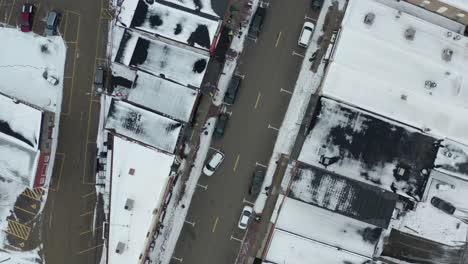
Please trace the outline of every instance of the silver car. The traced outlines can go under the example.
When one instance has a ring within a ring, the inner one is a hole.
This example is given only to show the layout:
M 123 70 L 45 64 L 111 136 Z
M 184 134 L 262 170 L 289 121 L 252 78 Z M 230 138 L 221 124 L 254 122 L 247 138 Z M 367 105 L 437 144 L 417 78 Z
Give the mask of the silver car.
M 52 36 L 56 35 L 57 31 L 57 26 L 60 14 L 56 11 L 50 11 L 47 16 L 45 23 L 46 23 L 44 31 L 45 36 Z

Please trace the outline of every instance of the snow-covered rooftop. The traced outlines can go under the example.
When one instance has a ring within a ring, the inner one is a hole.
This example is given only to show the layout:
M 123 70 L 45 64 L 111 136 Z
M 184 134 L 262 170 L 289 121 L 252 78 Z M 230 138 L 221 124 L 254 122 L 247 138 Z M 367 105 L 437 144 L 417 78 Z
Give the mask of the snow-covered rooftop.
M 409 197 L 420 199 L 428 175 L 422 174 L 432 167 L 436 156 L 437 148 L 434 143 L 435 139 L 403 125 L 385 120 L 333 100 L 322 97 L 320 101 L 320 111 L 311 130 L 307 136 L 299 156 L 299 161 L 357 180 Z M 326 158 L 330 159 L 328 166 L 319 160 Z
M 348 217 L 340 215 L 318 207 L 290 198 L 285 198 L 278 217 L 275 228 L 285 231 L 316 241 L 335 247 L 339 248 L 367 257 L 372 257 L 374 253 L 375 247 L 379 239 L 382 229 Z
M 173 153 L 175 149 L 182 126 L 181 123 L 157 114 L 140 108 L 128 103 L 118 100 L 112 100 L 108 114 L 105 126 L 106 129 L 113 129 L 117 133 L 130 138 L 155 147 L 161 150 Z
M 140 0 L 131 24 L 131 27 L 162 36 L 188 45 L 193 46 L 207 50 L 209 50 L 213 43 L 214 38 L 218 31 L 220 23 L 218 19 L 214 20 L 206 18 L 161 4 L 157 2 L 148 5 L 145 1 Z
M 288 232 L 276 229 L 273 232 L 272 240 L 269 246 L 267 255 L 266 255 L 264 263 L 273 263 L 310 264 L 311 260 L 315 263 L 338 264 L 366 264 L 370 263 L 369 259 L 332 247 L 317 242 Z
M 42 117 L 42 112 L 25 104 L 19 102 L 15 102 L 12 99 L 0 94 L 0 133 L 3 133 L 11 137 L 20 144 L 27 148 L 30 148 L 34 150 L 38 149 Z
M 468 180 L 468 146 L 452 141 L 448 140 L 443 140 L 439 148 L 436 159 L 434 164 L 436 169 L 445 173 L 453 175 L 459 177 L 463 179 Z
M 167 44 L 158 40 L 153 40 L 131 31 L 127 30 L 124 34 L 115 58 L 115 61 L 123 64 L 127 66 L 132 66 L 152 73 L 177 82 L 184 85 L 190 85 L 199 88 L 204 76 L 209 59 L 209 56 L 205 55 L 186 49 L 172 45 Z
M 114 94 L 119 94 L 128 100 L 134 103 L 145 107 L 166 115 L 183 122 L 188 122 L 192 115 L 198 95 L 198 91 L 183 86 L 178 84 L 155 76 L 144 72 L 138 71 L 131 88 L 123 88 L 123 86 L 114 90 Z
M 166 1 L 186 8 L 203 13 L 216 17 L 219 17 L 219 14 L 218 14 L 214 11 L 212 7 L 211 2 L 226 2 L 226 0 L 214 0 L 216 1 L 210 0 L 164 0 Z
M 335 49 L 323 86 L 323 94 L 418 128 L 435 135 L 450 138 L 468 145 L 468 94 L 468 84 L 466 74 L 468 70 L 468 56 L 466 56 L 467 38 L 461 35 L 394 9 L 376 1 L 368 0 L 355 0 L 349 2 Z M 375 15 L 372 23 L 364 24 L 364 17 L 369 14 Z
M 114 139 L 112 155 L 112 167 L 109 228 L 108 263 L 119 264 L 138 263 L 140 255 L 144 250 L 144 245 L 147 233 L 150 229 L 151 222 L 154 216 L 154 210 L 160 208 L 161 203 L 169 178 L 170 171 L 174 160 L 174 156 L 163 153 L 126 140 L 115 135 Z M 123 243 L 123 247 L 120 253 L 115 253 L 119 243 Z M 125 205 L 129 205 L 129 209 L 125 209 Z
M 300 164 L 291 184 L 290 190 L 287 196 L 307 203 L 320 207 L 370 224 L 384 228 L 388 227 L 395 205 L 398 196 L 392 192 L 380 189 L 362 182 L 358 181 L 332 173 L 326 170 L 312 166 L 305 166 L 305 164 Z
M 31 32 L 26 34 L 16 29 L 0 27 L 0 56 L 1 60 L 0 65 L 0 92 L 27 102 L 42 108 L 46 108 L 52 111 L 60 110 L 62 97 L 64 66 L 65 65 L 66 49 L 63 39 L 59 36 L 46 38 L 35 34 Z M 43 77 L 45 73 L 58 79 L 59 81 L 58 85 L 52 85 Z

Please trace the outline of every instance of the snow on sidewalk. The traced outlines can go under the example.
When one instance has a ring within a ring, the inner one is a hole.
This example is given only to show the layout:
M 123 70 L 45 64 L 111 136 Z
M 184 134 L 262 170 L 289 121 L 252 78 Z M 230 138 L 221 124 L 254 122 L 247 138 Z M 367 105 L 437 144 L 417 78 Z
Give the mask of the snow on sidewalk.
M 210 147 L 212 136 L 216 121 L 216 117 L 212 117 L 207 120 L 201 133 L 199 147 L 187 181 L 183 187 L 185 190 L 183 197 L 178 201 L 175 199 L 171 199 L 171 203 L 167 209 L 167 217 L 168 221 L 163 223 L 164 225 L 163 233 L 156 238 L 156 243 L 155 250 L 150 255 L 150 259 L 152 259 L 154 263 L 167 264 L 170 262 L 178 239 L 185 221 L 189 207 L 199 179 L 202 173 L 203 166 Z
M 279 131 L 278 137 L 274 147 L 273 153 L 269 163 L 264 182 L 261 189 L 262 191 L 255 202 L 254 211 L 258 214 L 262 213 L 267 199 L 267 191 L 263 191 L 272 184 L 273 178 L 277 165 L 276 163 L 282 154 L 290 154 L 292 150 L 304 118 L 311 97 L 319 88 L 324 73 L 325 63 L 322 61 L 318 68 L 317 73 L 313 73 L 310 69 L 313 63 L 307 59 L 304 59 L 301 68 L 298 78 L 295 85 L 293 94 L 286 113 Z M 318 48 L 317 42 L 319 38 L 323 33 L 324 22 L 329 8 L 335 2 L 337 2 L 341 11 L 344 6 L 346 0 L 325 0 L 323 7 L 316 24 L 316 29 L 313 34 L 311 42 L 304 57 L 309 59 Z

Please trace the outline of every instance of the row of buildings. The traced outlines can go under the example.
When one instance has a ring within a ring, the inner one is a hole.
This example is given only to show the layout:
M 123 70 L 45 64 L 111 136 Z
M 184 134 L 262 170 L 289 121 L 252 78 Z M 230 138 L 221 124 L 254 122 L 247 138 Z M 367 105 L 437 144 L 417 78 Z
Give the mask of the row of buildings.
M 444 17 L 440 16 L 446 11 L 435 9 L 433 1 L 350 0 L 332 49 L 311 124 L 297 160 L 290 163 L 285 173 L 262 258 L 264 263 L 354 263 L 464 263 L 468 230 L 468 120 L 468 84 L 466 80 L 468 39 L 465 35 L 465 9 Z M 451 215 L 430 203 L 433 197 L 437 197 L 453 205 L 456 209 Z
M 97 183 L 105 188 L 105 198 L 106 226 L 104 234 L 106 242 L 106 263 L 151 263 L 149 252 L 154 250 L 156 238 L 160 233 L 168 204 L 173 196 L 173 189 L 177 182 L 181 155 L 184 151 L 184 134 L 193 120 L 201 94 L 200 89 L 212 53 L 216 44 L 221 24 L 220 16 L 213 10 L 208 1 L 161 1 L 125 0 L 117 8 L 117 16 L 113 24 L 110 36 L 111 63 L 110 67 L 111 77 L 105 93 L 102 98 L 102 110 L 101 133 L 97 143 L 101 145 L 98 156 Z

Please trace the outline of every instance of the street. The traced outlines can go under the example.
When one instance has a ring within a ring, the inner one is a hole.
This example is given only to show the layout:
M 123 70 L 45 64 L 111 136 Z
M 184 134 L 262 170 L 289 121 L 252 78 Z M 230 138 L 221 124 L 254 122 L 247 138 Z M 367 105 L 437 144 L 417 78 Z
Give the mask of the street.
M 95 193 L 93 166 L 96 152 L 95 145 L 99 111 L 100 105 L 98 97 L 91 95 L 92 82 L 96 65 L 105 64 L 108 22 L 111 18 L 107 9 L 108 4 L 106 0 L 86 0 L 78 1 L 68 0 L 64 1 L 56 0 L 36 0 L 30 1 L 0 0 L 0 21 L 14 26 L 18 24 L 21 7 L 24 2 L 34 3 L 35 7 L 33 27 L 34 32 L 43 35 L 44 20 L 48 11 L 57 9 L 61 14 L 59 25 L 59 32 L 65 40 L 67 47 L 67 53 L 61 118 L 60 123 L 59 140 L 51 184 L 46 205 L 39 222 L 40 234 L 36 235 L 42 240 L 45 263 L 54 264 L 71 263 L 69 264 L 99 263 L 102 249 L 101 219 L 97 219 L 93 230 L 93 219 L 97 197 Z M 38 239 L 37 236 L 29 239 Z
M 194 196 L 171 263 L 234 263 L 245 234 L 237 225 L 243 205 L 253 204 L 255 197 L 248 196 L 248 190 L 255 167 L 267 165 L 272 152 L 277 133 L 288 105 L 305 50 L 296 44 L 304 21 L 317 16 L 309 7 L 309 1 L 304 0 L 289 2 L 275 0 L 270 1 L 262 31 L 257 40 L 247 39 L 244 51 L 240 58 L 237 74 L 243 78 L 236 102 L 233 106 L 228 106 L 226 111 L 231 114 L 226 132 L 222 138 L 213 140 L 212 149 L 221 150 L 227 157 L 212 177 L 202 176 Z

